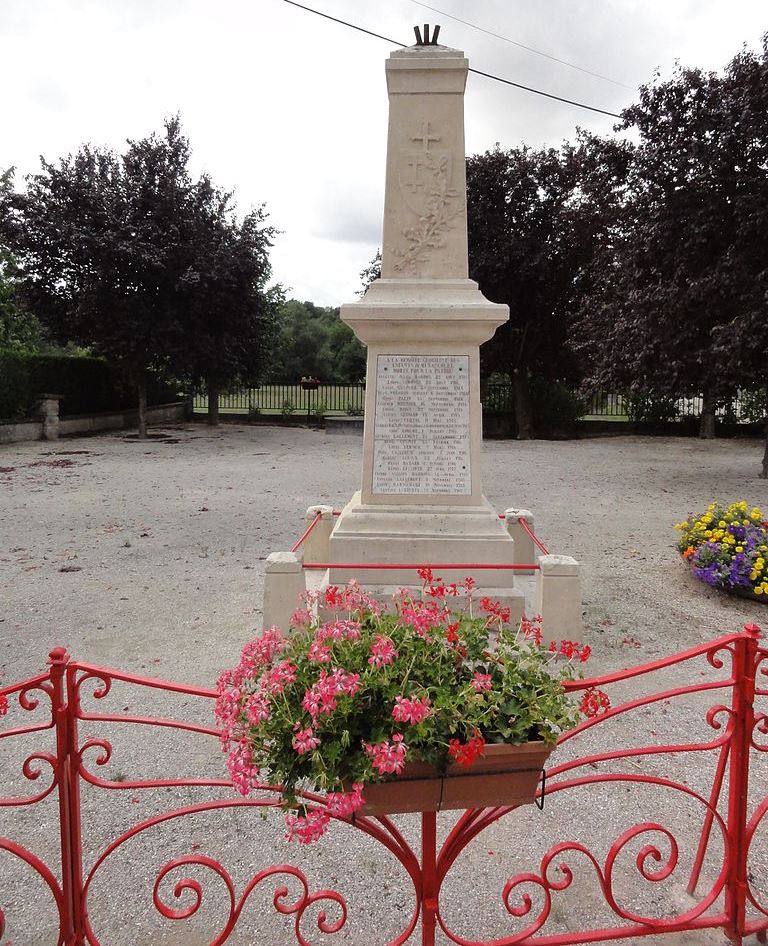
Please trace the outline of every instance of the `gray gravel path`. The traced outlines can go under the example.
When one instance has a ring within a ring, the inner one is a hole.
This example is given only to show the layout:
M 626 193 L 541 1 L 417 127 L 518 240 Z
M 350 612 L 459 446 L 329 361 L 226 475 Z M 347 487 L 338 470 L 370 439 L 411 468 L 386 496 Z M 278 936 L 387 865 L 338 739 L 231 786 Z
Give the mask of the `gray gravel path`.
M 0 447 L 0 506 L 0 685 L 37 673 L 52 645 L 65 644 L 76 659 L 191 684 L 211 686 L 220 670 L 236 662 L 239 649 L 259 622 L 263 560 L 270 551 L 289 548 L 301 531 L 304 509 L 317 501 L 341 506 L 359 485 L 361 439 L 299 429 L 188 426 L 166 430 L 171 438 L 140 443 L 121 434 Z M 716 497 L 768 506 L 768 487 L 757 478 L 760 450 L 756 442 L 621 438 L 568 442 L 484 443 L 484 490 L 495 507 L 523 506 L 534 510 L 537 530 L 553 551 L 574 555 L 584 566 L 585 635 L 596 655 L 592 671 L 606 671 L 672 653 L 754 621 L 768 626 L 768 608 L 719 595 L 694 582 L 676 558 L 672 523 Z M 89 900 L 94 931 L 103 946 L 207 944 L 221 924 L 222 880 L 200 874 L 206 893 L 199 913 L 189 921 L 166 921 L 152 909 L 151 888 L 159 867 L 173 856 L 198 852 L 222 857 L 239 893 L 257 869 L 286 861 L 302 866 L 313 890 L 327 885 L 344 893 L 350 906 L 349 921 L 337 937 L 317 935 L 308 917 L 303 927 L 311 942 L 384 943 L 402 929 L 414 899 L 397 864 L 358 833 L 341 826 L 313 850 L 297 850 L 283 842 L 280 819 L 274 812 L 263 822 L 250 810 L 196 816 L 144 834 L 119 850 L 99 874 Z M 505 880 L 522 870 L 535 870 L 548 846 L 566 839 L 586 842 L 602 862 L 616 836 L 640 819 L 660 820 L 674 830 L 680 844 L 680 865 L 668 880 L 651 885 L 633 867 L 639 844 L 616 865 L 616 898 L 658 916 L 686 910 L 694 903 L 683 891 L 702 811 L 693 803 L 630 783 L 620 788 L 591 787 L 551 796 L 544 813 L 516 812 L 482 833 L 447 877 L 440 907 L 456 932 L 477 938 L 507 935 L 524 927 L 500 906 Z M 98 773 L 118 788 L 125 779 L 222 773 L 222 759 L 210 743 L 165 730 L 122 733 L 111 727 L 114 756 Z M 110 791 L 85 789 L 86 864 L 124 827 L 176 804 L 222 796 L 202 790 Z M 0 851 L 0 906 L 8 913 L 4 946 L 45 946 L 56 941 L 46 890 Z M 663 704 L 612 725 L 612 746 L 713 738 L 701 716 L 707 702 L 692 700 L 683 705 Z M 594 870 L 582 855 L 569 854 L 576 879 L 556 898 L 547 933 L 614 922 L 600 904 Z M 292 920 L 275 919 L 271 885 L 256 888 L 229 943 L 293 943 Z M 207 720 L 210 707 L 192 699 L 124 687 L 111 692 L 109 710 Z M 22 840 L 44 857 L 55 852 L 55 804 L 0 811 L 0 833 Z M 712 760 L 699 755 L 695 760 L 654 758 L 641 769 L 682 780 L 707 794 Z M 1 791 L 30 791 L 18 768 L 31 747 L 0 745 Z M 751 802 L 768 793 L 768 757 L 755 758 Z M 768 901 L 767 859 L 762 841 L 750 866 L 758 887 Z M 573 744 L 574 756 L 606 747 L 599 728 Z M 724 943 L 719 933 L 656 938 L 669 943 Z M 691 680 L 670 671 L 654 681 L 654 690 Z M 415 820 L 403 817 L 400 827 L 415 842 Z M 718 841 L 704 877 L 712 880 Z M 440 832 L 448 831 L 453 817 L 440 816 Z M 172 894 L 175 873 L 164 898 L 178 908 Z M 94 725 L 82 735 L 104 734 Z M 635 696 L 639 684 L 620 691 Z

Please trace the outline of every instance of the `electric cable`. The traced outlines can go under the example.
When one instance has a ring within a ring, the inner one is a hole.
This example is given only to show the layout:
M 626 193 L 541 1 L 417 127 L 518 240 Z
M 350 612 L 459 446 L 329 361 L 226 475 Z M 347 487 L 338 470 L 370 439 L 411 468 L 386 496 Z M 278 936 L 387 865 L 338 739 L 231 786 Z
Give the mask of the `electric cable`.
M 621 118 L 620 114 L 566 98 L 512 81 L 481 70 L 469 67 L 469 72 L 488 78 L 519 89 L 570 105 L 615 118 Z M 350 28 L 401 47 L 406 48 L 406 44 L 339 18 L 330 15 L 292 0 L 283 0 L 283 2 Z
M 410 0 L 414 4 L 427 9 L 481 32 L 520 48 L 591 76 L 607 81 L 630 91 L 634 91 L 633 87 L 612 78 L 585 68 L 571 62 L 525 44 L 521 43 L 501 34 L 485 28 L 439 9 L 419 0 Z

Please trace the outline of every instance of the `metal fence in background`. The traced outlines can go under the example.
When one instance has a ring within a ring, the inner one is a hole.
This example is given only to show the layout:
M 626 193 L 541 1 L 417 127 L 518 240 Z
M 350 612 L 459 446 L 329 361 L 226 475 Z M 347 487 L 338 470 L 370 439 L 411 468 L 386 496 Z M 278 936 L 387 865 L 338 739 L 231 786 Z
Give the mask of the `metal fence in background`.
M 703 410 L 703 396 L 697 395 L 679 398 L 667 397 L 629 396 L 625 394 L 602 392 L 596 392 L 586 401 L 584 417 L 608 417 L 635 420 L 673 421 L 688 418 L 699 418 Z M 755 392 L 744 391 L 738 393 L 723 403 L 719 403 L 715 414 L 719 420 L 732 423 L 747 423 L 755 419 Z
M 265 414 L 363 415 L 365 400 L 365 383 L 345 384 L 323 383 L 317 389 L 305 390 L 298 384 L 267 383 L 260 386 L 223 392 L 219 398 L 219 412 L 234 414 Z M 614 392 L 596 392 L 585 401 L 580 419 L 597 419 L 671 421 L 701 417 L 703 398 L 699 395 L 682 398 L 662 398 L 634 397 Z M 481 385 L 481 397 L 484 413 L 501 416 L 512 416 L 514 409 L 513 384 L 506 382 L 492 382 Z M 732 423 L 746 423 L 755 420 L 755 392 L 740 392 L 727 403 L 718 405 L 717 419 Z M 193 396 L 193 410 L 198 413 L 207 413 L 208 398 L 203 392 Z
M 305 390 L 298 384 L 271 384 L 221 393 L 219 397 L 219 408 L 221 413 L 248 414 L 327 414 L 362 415 L 364 410 L 365 384 L 322 384 L 316 389 Z M 195 412 L 207 413 L 209 400 L 203 392 L 193 396 L 193 408 Z

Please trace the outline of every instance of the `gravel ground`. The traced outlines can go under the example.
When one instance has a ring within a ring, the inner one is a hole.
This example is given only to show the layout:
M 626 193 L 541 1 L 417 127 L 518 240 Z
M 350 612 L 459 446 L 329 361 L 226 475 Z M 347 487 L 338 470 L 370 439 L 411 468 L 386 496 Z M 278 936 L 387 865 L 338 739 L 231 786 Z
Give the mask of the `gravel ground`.
M 263 560 L 270 551 L 289 548 L 302 529 L 304 509 L 315 502 L 342 505 L 359 485 L 361 439 L 301 429 L 231 426 L 214 431 L 195 425 L 166 430 L 167 438 L 141 443 L 122 434 L 0 447 L 0 685 L 38 673 L 50 648 L 63 643 L 77 659 L 189 684 L 211 686 L 222 667 L 234 665 L 243 642 L 259 623 Z M 604 672 L 676 652 L 752 622 L 768 624 L 768 610 L 756 603 L 722 596 L 693 581 L 675 555 L 673 523 L 717 497 L 768 506 L 768 486 L 757 478 L 761 446 L 755 441 L 716 441 L 620 437 L 570 442 L 485 442 L 483 455 L 485 492 L 496 508 L 519 505 L 534 510 L 537 531 L 553 551 L 573 555 L 583 564 L 585 641 L 596 652 L 591 671 Z M 406 926 L 414 900 L 398 863 L 360 833 L 340 825 L 315 848 L 295 850 L 283 841 L 280 819 L 274 811 L 262 822 L 251 808 L 196 815 L 146 831 L 114 852 L 97 875 L 88 900 L 95 941 L 107 946 L 199 946 L 222 928 L 223 879 L 198 871 L 205 895 L 198 914 L 186 921 L 165 920 L 151 907 L 152 887 L 159 868 L 174 856 L 210 854 L 225 863 L 238 897 L 256 870 L 288 861 L 302 867 L 312 891 L 329 887 L 344 893 L 351 911 L 338 936 L 320 935 L 307 915 L 301 929 L 314 942 L 385 943 Z M 613 870 L 618 903 L 652 916 L 680 915 L 697 903 L 684 892 L 703 811 L 692 797 L 630 781 L 552 793 L 543 812 L 523 809 L 497 822 L 472 842 L 446 878 L 441 901 L 443 916 L 456 933 L 478 939 L 510 935 L 527 925 L 507 915 L 500 900 L 505 881 L 523 870 L 537 872 L 546 849 L 563 840 L 586 843 L 602 865 L 614 839 L 640 820 L 660 820 L 678 838 L 680 862 L 669 878 L 656 884 L 643 880 L 634 865 L 638 850 L 650 840 L 669 850 L 658 834 L 629 843 Z M 80 736 L 108 736 L 115 751 L 101 770 L 91 749 L 85 761 L 114 791 L 84 786 L 83 800 L 86 865 L 126 826 L 181 804 L 223 797 L 219 791 L 178 787 L 120 790 L 128 779 L 222 776 L 222 761 L 212 741 L 170 730 L 83 724 Z M 590 731 L 558 751 L 557 762 L 612 747 L 713 739 L 703 717 L 711 698 L 656 703 Z M 0 904 L 8 916 L 3 946 L 46 946 L 57 941 L 46 887 L 9 855 L 0 855 Z M 566 852 L 555 860 L 573 866 L 574 882 L 555 896 L 546 934 L 616 923 L 600 897 L 595 868 L 583 854 Z M 100 704 L 85 696 L 86 710 L 157 715 L 209 722 L 209 702 L 122 684 Z M 293 918 L 275 917 L 272 882 L 256 886 L 229 943 L 294 943 Z M 55 862 L 56 805 L 51 797 L 42 804 L 0 812 L 0 831 Z M 615 764 L 611 771 L 665 775 L 708 795 L 713 769 L 711 753 Z M 0 743 L 1 792 L 29 795 L 37 784 L 21 777 L 20 764 L 29 752 L 50 747 L 44 737 Z M 716 676 L 705 661 L 613 688 L 616 700 Z M 754 889 L 768 901 L 767 827 L 750 860 Z M 768 764 L 764 755 L 754 758 L 750 797 L 753 805 L 768 793 Z M 656 942 L 703 944 L 726 942 L 719 933 L 659 936 Z M 719 839 L 714 839 L 700 890 L 715 878 Z M 179 909 L 172 886 L 187 873 L 178 871 L 160 889 L 165 902 Z M 417 843 L 414 817 L 397 820 L 406 837 Z M 525 889 L 535 902 L 527 921 L 541 908 L 542 894 L 530 883 Z M 438 819 L 442 836 L 451 828 L 453 815 Z M 299 889 L 289 876 L 290 895 Z

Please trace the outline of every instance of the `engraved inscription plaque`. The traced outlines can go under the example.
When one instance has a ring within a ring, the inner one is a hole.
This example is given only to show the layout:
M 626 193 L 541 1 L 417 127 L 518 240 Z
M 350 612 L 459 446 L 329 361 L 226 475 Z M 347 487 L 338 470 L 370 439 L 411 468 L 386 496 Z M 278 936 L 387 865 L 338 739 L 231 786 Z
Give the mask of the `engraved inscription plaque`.
M 469 358 L 465 355 L 380 354 L 377 358 L 377 381 L 375 409 L 372 493 L 379 495 L 471 495 L 469 375 Z

